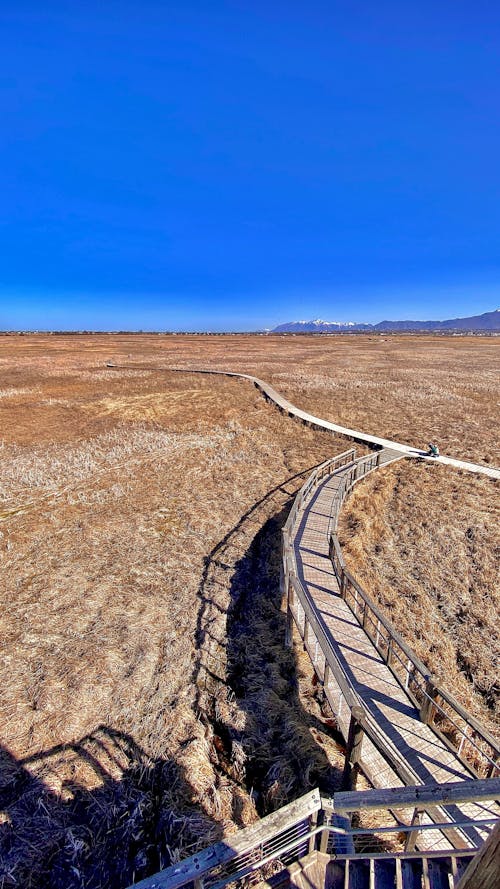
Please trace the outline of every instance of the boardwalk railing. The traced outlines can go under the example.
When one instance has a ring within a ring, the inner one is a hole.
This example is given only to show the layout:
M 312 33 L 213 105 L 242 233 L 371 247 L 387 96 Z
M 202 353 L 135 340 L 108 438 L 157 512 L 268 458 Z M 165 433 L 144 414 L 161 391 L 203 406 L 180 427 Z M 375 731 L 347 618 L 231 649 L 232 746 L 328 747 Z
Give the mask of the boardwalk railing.
M 356 452 L 355 448 L 352 448 L 326 461 L 314 469 L 312 473 L 296 495 L 293 505 L 283 529 L 283 534 L 289 538 L 290 534 L 296 523 L 298 515 L 301 511 L 313 492 L 321 481 L 328 475 L 342 467 L 353 463 Z
M 383 659 L 420 712 L 421 717 L 467 767 L 480 777 L 493 777 L 500 773 L 500 746 L 492 735 L 448 692 L 437 681 L 346 567 L 336 531 L 340 509 L 346 497 L 356 482 L 371 470 L 370 461 L 363 458 L 356 464 L 361 468 L 351 471 L 334 496 L 329 544 L 329 553 L 342 596 L 362 626 Z
M 300 518 L 304 506 L 321 480 L 328 474 L 348 465 L 348 478 L 360 477 L 378 465 L 379 455 L 372 455 L 353 463 L 354 451 L 350 450 L 317 468 L 298 493 L 283 532 L 282 591 L 287 607 L 287 645 L 291 643 L 294 622 L 308 652 L 329 704 L 336 716 L 341 730 L 348 742 L 352 734 L 352 744 L 348 744 L 345 784 L 349 786 L 349 768 L 359 766 L 360 743 L 355 744 L 356 726 L 367 734 L 373 744 L 405 784 L 412 784 L 418 782 L 418 777 L 408 766 L 403 756 L 389 736 L 382 730 L 373 715 L 366 709 L 360 696 L 353 688 L 347 673 L 330 642 L 308 591 L 301 582 L 298 576 L 291 536 L 292 532 Z
M 475 776 L 493 777 L 499 774 L 500 748 L 495 739 L 441 686 L 347 569 L 344 562 L 336 532 L 337 519 L 343 501 L 355 483 L 380 465 L 380 452 L 355 460 L 352 448 L 316 469 L 298 493 L 283 531 L 282 591 L 287 603 L 287 641 L 290 645 L 293 621 L 297 627 L 331 707 L 339 720 L 346 713 L 355 714 L 357 723 L 361 726 L 375 746 L 405 783 L 410 784 L 417 780 L 415 775 L 409 770 L 400 753 L 363 705 L 363 701 L 354 691 L 345 670 L 337 657 L 317 616 L 315 606 L 299 579 L 291 540 L 293 531 L 305 505 L 323 478 L 343 467 L 348 467 L 333 500 L 331 517 L 330 554 L 342 595 L 391 670 L 419 710 L 422 718 Z
M 359 855 L 377 859 L 444 858 L 456 863 L 462 856 L 470 858 L 479 847 L 458 850 L 415 852 L 420 837 L 427 831 L 437 829 L 435 824 L 419 824 L 417 818 L 404 818 L 404 813 L 437 807 L 443 813 L 461 803 L 493 801 L 500 795 L 500 778 L 438 785 L 423 785 L 385 790 L 338 793 L 331 797 L 322 797 L 317 789 L 226 839 L 134 885 L 139 889 L 178 889 L 190 885 L 197 889 L 220 889 L 227 884 L 242 885 L 257 884 L 319 852 L 325 853 L 337 859 Z M 380 813 L 377 826 L 363 823 L 365 813 L 372 814 L 377 809 Z M 485 832 L 489 832 L 496 819 L 488 815 L 481 822 Z M 438 826 L 443 829 L 462 826 L 451 820 L 447 820 Z M 386 841 L 391 840 L 393 848 L 388 852 Z M 352 813 L 357 814 L 352 826 L 350 819 Z

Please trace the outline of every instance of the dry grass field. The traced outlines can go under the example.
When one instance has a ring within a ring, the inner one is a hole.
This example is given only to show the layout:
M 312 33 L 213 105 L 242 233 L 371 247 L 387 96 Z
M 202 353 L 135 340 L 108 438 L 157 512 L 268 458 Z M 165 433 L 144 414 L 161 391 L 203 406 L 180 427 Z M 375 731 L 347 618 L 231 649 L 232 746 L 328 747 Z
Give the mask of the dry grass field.
M 152 347 L 149 359 L 157 363 L 187 368 L 205 366 L 251 373 L 271 383 L 294 404 L 318 416 L 346 426 L 420 447 L 435 439 L 443 452 L 458 458 L 499 466 L 498 416 L 500 367 L 500 342 L 499 337 L 385 336 L 334 336 L 322 337 L 280 336 L 258 337 L 173 337 Z
M 172 373 L 154 368 L 210 366 L 254 373 L 271 382 L 293 402 L 329 419 L 419 445 L 434 437 L 449 454 L 496 464 L 494 369 L 498 341 L 486 339 L 339 337 L 331 338 L 106 336 L 0 337 L 0 488 L 1 628 L 4 644 L 0 662 L 2 745 L 0 756 L 0 848 L 3 865 L 0 886 L 120 887 L 241 826 L 317 784 L 334 788 L 342 758 L 332 720 L 322 711 L 307 659 L 298 647 L 286 651 L 278 588 L 280 531 L 294 493 L 314 465 L 347 446 L 341 439 L 307 429 L 278 414 L 248 383 L 227 378 Z M 436 476 L 452 533 L 464 523 L 457 504 L 487 502 L 491 484 L 442 470 Z M 418 537 L 421 515 L 410 510 L 412 490 L 421 507 L 435 496 L 435 468 L 408 467 L 402 516 Z M 491 536 L 480 533 L 474 518 L 474 541 L 460 563 L 488 589 Z M 351 554 L 356 572 L 375 545 L 376 524 L 366 527 L 349 513 Z M 393 475 L 385 473 L 377 496 L 389 504 L 394 490 Z M 464 655 L 483 683 L 485 678 L 472 653 Z M 107 369 L 107 358 L 136 369 Z M 407 557 L 402 546 L 393 559 L 403 567 Z M 491 697 L 484 693 L 476 706 L 489 708 Z M 442 621 L 443 633 L 457 631 Z M 461 697 L 470 700 L 468 684 Z
M 93 340 L 2 338 L 2 428 L 0 510 L 2 657 L 0 661 L 2 748 L 0 767 L 3 886 L 122 886 L 241 825 L 319 782 L 332 783 L 330 762 L 341 761 L 332 727 L 313 699 L 310 668 L 284 649 L 278 582 L 280 528 L 292 497 L 312 467 L 345 445 L 325 434 L 298 427 L 269 407 L 251 386 L 224 379 L 142 371 L 110 371 L 103 366 L 109 347 Z M 142 349 L 141 339 L 126 348 Z

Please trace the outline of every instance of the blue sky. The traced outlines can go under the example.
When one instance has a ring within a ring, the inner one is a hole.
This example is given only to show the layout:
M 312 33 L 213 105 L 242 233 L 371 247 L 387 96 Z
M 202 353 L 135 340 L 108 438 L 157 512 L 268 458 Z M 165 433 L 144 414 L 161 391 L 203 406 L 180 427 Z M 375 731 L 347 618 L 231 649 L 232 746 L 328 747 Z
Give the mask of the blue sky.
M 8 0 L 0 5 L 0 328 L 256 329 L 298 318 L 377 321 L 386 318 L 445 318 L 491 310 L 500 306 L 500 6 L 487 2 L 292 2 L 181 2 L 36 3 Z

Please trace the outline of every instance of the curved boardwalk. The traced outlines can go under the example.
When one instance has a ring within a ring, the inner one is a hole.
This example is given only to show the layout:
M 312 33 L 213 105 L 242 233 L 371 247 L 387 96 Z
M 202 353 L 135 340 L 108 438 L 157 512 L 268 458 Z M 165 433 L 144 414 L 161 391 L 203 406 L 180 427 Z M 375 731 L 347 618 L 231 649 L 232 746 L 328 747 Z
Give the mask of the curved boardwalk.
M 421 719 L 421 715 L 341 595 L 329 550 L 333 506 L 336 494 L 354 466 L 347 451 L 343 467 L 309 480 L 304 487 L 311 494 L 305 506 L 302 497 L 289 530 L 295 573 L 303 597 L 291 594 L 288 575 L 286 581 L 290 617 L 295 621 L 317 674 L 324 683 L 326 696 L 331 705 L 344 738 L 349 738 L 352 712 L 348 699 L 360 702 L 376 731 L 363 736 L 361 752 L 361 767 L 376 788 L 390 788 L 406 784 L 423 785 L 472 780 L 476 777 L 461 761 L 458 755 Z M 470 822 L 498 818 L 497 802 L 475 803 L 424 809 L 414 816 L 427 823 L 454 822 L 454 827 L 427 831 L 424 848 L 461 848 L 480 845 L 489 829 Z M 226 371 L 174 369 L 178 372 L 221 374 L 249 380 L 284 413 L 314 427 L 345 436 L 380 451 L 372 468 L 406 457 L 423 457 L 420 452 L 406 445 L 369 435 L 325 421 L 295 407 L 267 383 L 250 375 Z M 500 470 L 442 456 L 434 461 L 464 470 L 481 473 L 493 478 L 500 478 Z M 316 626 L 314 639 L 310 639 L 308 628 L 312 621 Z M 338 667 L 337 680 L 331 667 L 330 654 Z
M 380 728 L 387 749 L 391 749 L 401 763 L 401 773 L 395 771 L 365 734 L 362 745 L 362 768 L 376 788 L 393 787 L 402 784 L 402 773 L 415 784 L 443 783 L 471 779 L 473 775 L 435 733 L 421 721 L 420 714 L 379 653 L 341 595 L 329 555 L 329 531 L 334 497 L 350 466 L 338 470 L 320 483 L 305 507 L 291 535 L 297 574 L 351 687 Z M 459 806 L 454 814 L 458 822 L 499 815 L 496 806 L 470 804 Z M 342 733 L 347 739 L 351 712 L 345 707 L 335 714 Z M 320 676 L 324 674 L 324 662 L 318 646 L 306 646 Z M 380 465 L 399 459 L 401 455 L 397 451 L 386 449 L 381 452 Z M 296 598 L 291 610 L 299 628 L 303 622 L 300 603 Z M 328 680 L 328 698 L 335 701 L 334 676 Z M 465 832 L 472 842 L 478 842 L 477 830 L 470 826 Z
M 205 369 L 188 369 L 165 368 L 183 373 L 193 373 L 216 374 L 245 379 L 251 382 L 272 402 L 283 412 L 302 421 L 308 425 L 342 435 L 357 442 L 376 448 L 387 448 L 396 452 L 401 456 L 424 459 L 466 471 L 484 474 L 493 478 L 500 479 L 500 469 L 483 465 L 460 460 L 442 455 L 437 458 L 427 457 L 425 453 L 411 446 L 344 427 L 314 416 L 298 408 L 286 399 L 268 383 L 252 375 L 228 371 Z

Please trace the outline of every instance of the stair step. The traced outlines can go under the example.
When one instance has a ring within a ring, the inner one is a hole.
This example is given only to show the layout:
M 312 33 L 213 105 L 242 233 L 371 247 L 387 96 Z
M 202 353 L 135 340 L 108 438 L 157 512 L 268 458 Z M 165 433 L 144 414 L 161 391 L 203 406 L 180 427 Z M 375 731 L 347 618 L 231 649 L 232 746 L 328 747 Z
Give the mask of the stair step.
M 472 859 L 472 856 L 450 856 L 395 858 L 384 859 L 356 857 L 334 859 L 328 864 L 324 889 L 452 889 Z

